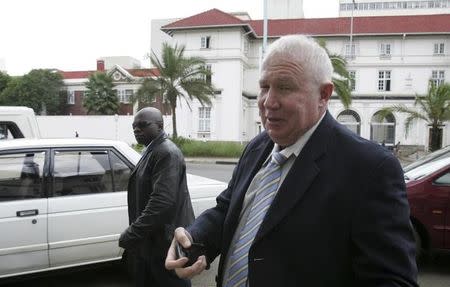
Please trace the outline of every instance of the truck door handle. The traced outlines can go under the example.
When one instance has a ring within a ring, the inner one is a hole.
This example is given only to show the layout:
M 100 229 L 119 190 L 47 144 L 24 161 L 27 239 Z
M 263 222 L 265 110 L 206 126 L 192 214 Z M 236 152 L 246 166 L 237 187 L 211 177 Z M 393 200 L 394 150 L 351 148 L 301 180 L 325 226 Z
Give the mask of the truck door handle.
M 27 210 L 17 211 L 16 213 L 17 217 L 21 217 L 34 216 L 39 214 L 38 210 L 36 209 L 32 209 L 34 210 Z

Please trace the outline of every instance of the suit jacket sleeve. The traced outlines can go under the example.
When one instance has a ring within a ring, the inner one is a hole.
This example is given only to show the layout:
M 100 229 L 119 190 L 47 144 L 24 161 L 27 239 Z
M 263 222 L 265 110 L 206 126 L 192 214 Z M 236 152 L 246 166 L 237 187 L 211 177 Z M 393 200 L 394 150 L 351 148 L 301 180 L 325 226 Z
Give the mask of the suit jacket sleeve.
M 194 242 L 199 242 L 205 244 L 206 248 L 206 257 L 209 264 L 221 253 L 223 234 L 223 230 L 225 219 L 229 210 L 232 195 L 235 189 L 236 182 L 238 175 L 244 172 L 249 172 L 247 171 L 243 171 L 241 167 L 247 153 L 245 152 L 249 149 L 250 143 L 244 150 L 240 159 L 237 165 L 233 171 L 232 177 L 227 187 L 216 199 L 216 206 L 203 212 L 195 221 L 192 225 L 186 228 L 193 238 Z
M 397 160 L 393 156 L 387 155 L 375 168 L 369 177 L 365 191 L 360 192 L 359 205 L 356 209 L 353 218 L 351 234 L 352 238 L 353 266 L 357 286 L 417 286 L 416 281 L 417 268 L 415 261 L 415 248 L 411 225 L 409 221 L 409 210 L 402 170 Z
M 144 209 L 141 214 L 121 235 L 119 241 L 119 245 L 124 248 L 132 248 L 137 247 L 139 242 L 143 240 L 148 240 L 148 236 L 155 232 L 160 232 L 166 224 L 170 224 L 171 220 L 174 215 L 177 199 L 179 195 L 179 185 L 185 170 L 184 162 L 180 154 L 164 149 L 153 150 L 154 164 L 147 170 L 151 171 L 147 176 L 151 176 L 152 188 L 148 190 L 149 194 L 149 199 Z

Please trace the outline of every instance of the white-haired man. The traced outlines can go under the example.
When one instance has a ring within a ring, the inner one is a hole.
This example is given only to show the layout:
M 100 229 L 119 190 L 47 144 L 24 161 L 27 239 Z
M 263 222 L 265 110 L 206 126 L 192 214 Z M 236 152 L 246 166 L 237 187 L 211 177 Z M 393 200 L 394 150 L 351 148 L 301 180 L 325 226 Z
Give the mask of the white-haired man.
M 283 36 L 272 44 L 263 62 L 258 103 L 265 130 L 248 144 L 235 169 L 228 187 L 217 199 L 217 206 L 203 213 L 188 229 L 178 228 L 166 261 L 166 268 L 175 270 L 179 277 L 191 277 L 203 271 L 214 258 L 221 255 L 217 279 L 218 286 L 230 287 L 239 286 L 259 287 L 264 286 L 324 286 L 360 287 L 365 286 L 416 286 L 415 246 L 409 218 L 409 210 L 401 166 L 393 155 L 379 146 L 361 138 L 335 121 L 326 109 L 333 90 L 331 63 L 324 49 L 311 39 L 304 36 Z M 174 250 L 175 241 L 188 248 L 192 241 L 203 243 L 206 247 L 205 253 L 191 267 L 185 267 L 186 258 L 176 259 Z

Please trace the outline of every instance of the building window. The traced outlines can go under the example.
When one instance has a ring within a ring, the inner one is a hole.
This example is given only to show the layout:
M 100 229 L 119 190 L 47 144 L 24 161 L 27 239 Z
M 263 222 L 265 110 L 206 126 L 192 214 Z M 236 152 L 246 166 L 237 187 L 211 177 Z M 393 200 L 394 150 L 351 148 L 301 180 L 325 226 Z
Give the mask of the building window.
M 378 91 L 391 91 L 391 71 L 379 71 L 378 78 Z
M 246 39 L 244 39 L 244 54 L 247 55 L 249 51 L 249 41 Z
M 443 55 L 444 53 L 445 47 L 444 43 L 435 43 L 434 46 L 434 55 Z
M 370 139 L 380 144 L 384 142 L 386 147 L 391 148 L 394 146 L 395 136 L 395 119 L 392 113 L 381 119 L 379 113 L 375 113 L 371 121 L 371 128 Z
M 353 59 L 355 58 L 355 54 L 356 50 L 355 44 L 346 44 L 345 47 L 345 57 L 348 59 Z
M 75 103 L 75 95 L 74 91 L 67 91 L 67 104 L 74 105 Z
M 199 133 L 209 133 L 210 131 L 211 110 L 211 107 L 199 107 L 199 130 L 198 128 Z
M 350 90 L 351 91 L 355 91 L 356 89 L 356 71 L 349 71 L 349 84 L 348 82 Z
M 355 10 L 370 10 L 393 9 L 424 9 L 445 8 L 450 6 L 450 0 L 425 0 L 419 1 L 415 1 L 405 1 L 375 2 L 369 2 L 363 3 L 363 2 L 355 4 Z M 343 3 L 339 5 L 341 11 L 352 11 L 352 3 Z
M 208 74 L 204 76 L 204 79 L 206 83 L 211 84 L 212 79 L 211 64 L 206 64 L 204 67 L 204 68 L 208 73 Z
M 445 79 L 445 71 L 443 70 L 433 70 L 432 72 L 431 81 L 436 85 L 434 86 L 438 86 L 444 83 Z
M 209 36 L 202 36 L 201 39 L 201 48 L 206 49 L 212 48 L 211 47 L 211 37 Z
M 338 115 L 337 119 L 341 124 L 345 126 L 352 131 L 360 136 L 360 132 L 361 120 L 358 114 L 355 112 L 351 110 L 345 110 Z
M 391 56 L 391 44 L 389 43 L 381 43 L 380 46 L 380 58 L 390 58 Z
M 134 93 L 133 90 L 129 89 L 125 89 L 127 90 L 117 90 L 117 95 L 120 103 L 122 103 L 127 104 L 131 102 L 132 97 Z

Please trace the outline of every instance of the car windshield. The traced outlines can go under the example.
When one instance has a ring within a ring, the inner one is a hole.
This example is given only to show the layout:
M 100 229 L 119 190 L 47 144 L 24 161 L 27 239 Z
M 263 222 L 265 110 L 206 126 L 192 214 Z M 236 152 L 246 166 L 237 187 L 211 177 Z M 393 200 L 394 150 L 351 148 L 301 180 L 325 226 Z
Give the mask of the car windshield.
M 448 155 L 447 157 L 429 162 L 419 166 L 410 170 L 404 174 L 405 179 L 407 182 L 420 179 L 450 164 L 450 158 Z
M 443 148 L 428 154 L 422 157 L 416 161 L 410 164 L 403 168 L 404 172 L 406 173 L 413 169 L 426 163 L 432 161 L 445 157 L 449 156 L 450 154 L 450 146 L 447 146 Z

